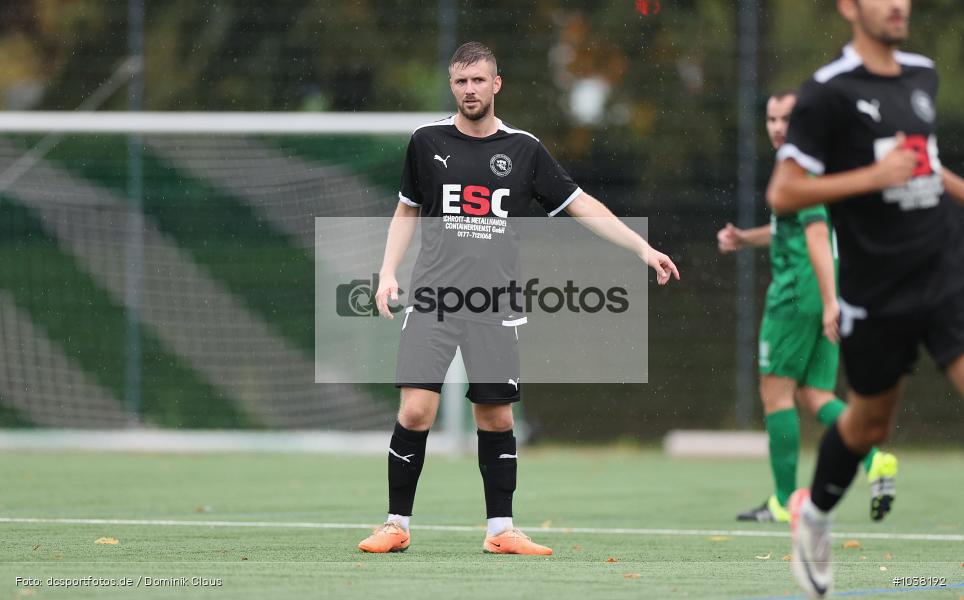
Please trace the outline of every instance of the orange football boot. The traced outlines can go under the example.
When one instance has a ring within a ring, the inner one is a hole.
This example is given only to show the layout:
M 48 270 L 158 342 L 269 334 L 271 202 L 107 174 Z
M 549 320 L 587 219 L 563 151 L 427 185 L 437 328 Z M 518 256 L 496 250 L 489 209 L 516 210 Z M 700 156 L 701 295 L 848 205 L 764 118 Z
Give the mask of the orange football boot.
M 484 552 L 502 554 L 541 555 L 550 555 L 553 553 L 552 549 L 532 542 L 530 538 L 517 528 L 512 528 L 504 531 L 496 535 L 486 537 L 483 546 Z
M 358 548 L 363 551 L 373 553 L 380 553 L 404 551 L 410 546 L 410 536 L 409 532 L 394 522 L 390 521 L 374 529 L 372 534 L 358 544 Z
M 801 488 L 794 491 L 788 501 L 788 510 L 790 514 L 790 522 L 791 532 L 795 532 L 800 518 L 800 511 L 805 501 L 810 498 L 810 488 Z

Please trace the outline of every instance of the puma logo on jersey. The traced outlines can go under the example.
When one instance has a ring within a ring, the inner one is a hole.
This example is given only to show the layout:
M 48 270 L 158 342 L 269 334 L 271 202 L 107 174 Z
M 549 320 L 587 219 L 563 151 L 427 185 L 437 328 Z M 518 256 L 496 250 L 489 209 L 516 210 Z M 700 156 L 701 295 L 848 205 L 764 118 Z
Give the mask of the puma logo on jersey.
M 877 123 L 881 123 L 880 104 L 878 100 L 874 99 L 868 102 L 868 101 L 859 98 L 856 106 L 858 111 L 868 115 Z
M 442 163 L 445 167 L 447 170 L 447 161 L 450 157 L 451 155 L 446 156 L 443 160 L 438 154 L 434 154 L 434 159 L 437 160 Z
M 393 449 L 389 448 L 389 452 L 396 457 L 407 463 L 411 463 L 411 458 L 416 454 L 410 454 L 403 456 L 394 451 Z
M 518 379 L 514 380 L 510 378 L 507 383 L 508 383 L 514 386 L 514 387 L 518 392 Z

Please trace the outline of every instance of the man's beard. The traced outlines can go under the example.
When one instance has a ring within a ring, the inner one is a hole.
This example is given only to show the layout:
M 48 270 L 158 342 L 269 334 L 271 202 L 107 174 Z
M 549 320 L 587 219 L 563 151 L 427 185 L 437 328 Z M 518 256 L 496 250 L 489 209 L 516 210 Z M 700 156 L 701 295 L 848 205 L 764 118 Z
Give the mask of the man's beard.
M 491 103 L 485 104 L 480 101 L 480 107 L 476 113 L 468 113 L 463 103 L 459 105 L 459 111 L 463 116 L 472 121 L 479 121 L 488 115 L 491 107 Z
M 868 37 L 881 44 L 893 48 L 898 47 L 906 41 L 907 36 L 906 31 L 904 34 L 895 36 L 888 34 L 884 26 L 879 30 L 875 30 L 866 23 L 861 16 L 860 21 L 860 26 Z

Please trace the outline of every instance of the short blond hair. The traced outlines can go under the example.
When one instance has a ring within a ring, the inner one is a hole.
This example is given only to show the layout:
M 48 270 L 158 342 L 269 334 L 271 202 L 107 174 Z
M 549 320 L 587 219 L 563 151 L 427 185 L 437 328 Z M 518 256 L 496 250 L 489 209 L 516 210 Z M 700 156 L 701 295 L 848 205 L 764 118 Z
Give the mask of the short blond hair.
M 469 66 L 481 61 L 487 61 L 492 63 L 496 73 L 498 73 L 498 68 L 496 59 L 494 53 L 487 47 L 481 43 L 472 41 L 462 44 L 454 53 L 449 63 L 449 68 L 456 65 Z

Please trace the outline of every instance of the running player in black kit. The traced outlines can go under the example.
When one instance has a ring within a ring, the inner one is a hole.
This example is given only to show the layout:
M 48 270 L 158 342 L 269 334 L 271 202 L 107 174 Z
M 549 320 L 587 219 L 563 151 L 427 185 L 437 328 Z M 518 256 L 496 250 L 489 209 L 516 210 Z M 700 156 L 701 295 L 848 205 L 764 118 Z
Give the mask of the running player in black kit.
M 418 299 L 419 291 L 493 289 L 518 281 L 518 230 L 513 227 L 513 216 L 525 215 L 533 198 L 551 217 L 564 210 L 602 237 L 631 251 L 655 270 L 660 286 L 679 273 L 670 258 L 656 251 L 597 200 L 582 191 L 534 136 L 505 124 L 494 115 L 494 98 L 502 84 L 493 53 L 483 45 L 472 41 L 458 48 L 449 64 L 450 86 L 459 111 L 453 117 L 418 128 L 411 138 L 402 177 L 399 201 L 388 235 L 376 303 L 382 316 L 392 318 L 387 302 L 399 299 L 396 269 L 409 244 L 420 215 L 422 244 L 413 275 L 412 293 Z M 441 382 L 457 348 L 461 347 L 470 383 L 468 394 L 478 428 L 478 459 L 483 481 L 488 524 L 483 550 L 490 553 L 551 554 L 551 549 L 531 541 L 512 523 L 512 496 L 516 487 L 517 459 L 511 404 L 519 400 L 518 326 L 526 321 L 505 297 L 501 311 L 458 311 L 444 314 L 420 310 L 417 302 L 405 308 L 395 379 L 401 390 L 401 405 L 389 449 L 389 513 L 387 521 L 358 545 L 365 552 L 403 551 L 410 545 L 409 520 L 424 458 L 426 439 L 438 410 Z
M 798 581 L 812 596 L 823 597 L 831 587 L 830 549 L 830 513 L 852 481 L 858 464 L 873 445 L 882 443 L 892 427 L 905 376 L 911 371 L 922 343 L 964 398 L 964 208 L 964 181 L 939 163 L 935 101 L 939 80 L 931 59 L 896 50 L 907 37 L 911 0 L 838 0 L 838 10 L 852 26 L 853 39 L 838 59 L 819 69 L 802 87 L 767 195 L 774 212 L 793 212 L 816 204 L 828 204 L 837 237 L 840 260 L 840 331 L 843 360 L 850 389 L 848 408 L 823 437 L 811 489 L 797 491 L 791 499 L 791 526 L 793 530 L 793 571 Z

